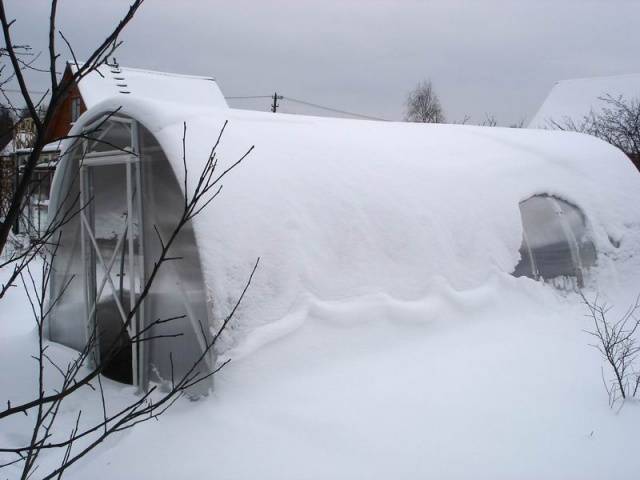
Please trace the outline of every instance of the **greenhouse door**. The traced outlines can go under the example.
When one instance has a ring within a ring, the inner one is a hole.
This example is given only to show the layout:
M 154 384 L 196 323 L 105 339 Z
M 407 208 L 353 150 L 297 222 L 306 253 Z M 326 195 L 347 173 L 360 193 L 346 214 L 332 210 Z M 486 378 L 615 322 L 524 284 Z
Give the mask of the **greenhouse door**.
M 140 385 L 140 364 L 142 343 L 135 341 L 142 328 L 143 308 L 136 309 L 136 314 L 129 320 L 143 285 L 142 224 L 142 214 L 140 188 L 141 184 L 138 157 L 121 152 L 87 154 L 82 166 L 80 183 L 83 208 L 80 213 L 82 226 L 82 242 L 85 271 L 85 294 L 88 323 L 88 340 L 94 339 L 93 360 L 105 365 L 103 372 L 105 376 L 124 383 Z

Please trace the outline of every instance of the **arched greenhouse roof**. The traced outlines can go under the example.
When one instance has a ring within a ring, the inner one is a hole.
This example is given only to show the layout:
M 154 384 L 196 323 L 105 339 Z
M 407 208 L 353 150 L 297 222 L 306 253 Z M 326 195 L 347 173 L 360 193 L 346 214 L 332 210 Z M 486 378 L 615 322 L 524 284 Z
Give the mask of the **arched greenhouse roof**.
M 225 120 L 229 122 L 218 150 L 220 172 L 241 157 L 252 144 L 256 150 L 225 178 L 223 192 L 193 223 L 204 275 L 218 319 L 228 312 L 241 291 L 258 256 L 262 262 L 238 315 L 236 329 L 269 324 L 276 332 L 278 319 L 314 298 L 330 300 L 381 294 L 393 299 L 410 300 L 423 297 L 438 283 L 445 282 L 456 290 L 479 286 L 494 274 L 511 274 L 520 260 L 523 235 L 520 203 L 535 195 L 553 196 L 581 209 L 597 250 L 605 258 L 617 248 L 637 248 L 640 219 L 640 176 L 623 153 L 597 139 L 581 134 L 551 131 L 333 119 L 210 108 L 122 97 L 100 103 L 82 116 L 71 133 L 78 132 L 84 124 L 115 110 L 140 122 L 156 137 L 182 186 L 184 177 L 182 142 L 186 122 L 186 161 L 188 168 L 188 189 L 193 187 Z

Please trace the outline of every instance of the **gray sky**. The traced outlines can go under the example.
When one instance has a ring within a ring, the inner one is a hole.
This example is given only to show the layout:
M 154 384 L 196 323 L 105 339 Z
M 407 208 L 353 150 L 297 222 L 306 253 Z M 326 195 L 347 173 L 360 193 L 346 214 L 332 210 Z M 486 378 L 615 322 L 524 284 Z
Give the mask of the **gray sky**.
M 420 80 L 431 77 L 449 121 L 459 120 L 468 115 L 480 122 L 486 113 L 493 113 L 502 125 L 532 117 L 555 81 L 567 78 L 640 72 L 637 25 L 640 14 L 640 0 L 263 0 L 147 0 L 139 14 L 129 26 L 117 58 L 121 65 L 216 77 L 225 95 L 265 95 L 273 92 L 345 110 L 392 119 L 402 119 L 405 94 Z M 130 2 L 122 0 L 60 0 L 59 26 L 81 58 L 87 55 Z M 46 40 L 47 0 L 6 0 L 8 14 L 16 19 L 16 40 L 43 50 Z M 45 88 L 45 76 L 34 79 L 34 88 Z M 249 105 L 266 110 L 267 100 Z M 283 104 L 283 109 L 295 107 Z

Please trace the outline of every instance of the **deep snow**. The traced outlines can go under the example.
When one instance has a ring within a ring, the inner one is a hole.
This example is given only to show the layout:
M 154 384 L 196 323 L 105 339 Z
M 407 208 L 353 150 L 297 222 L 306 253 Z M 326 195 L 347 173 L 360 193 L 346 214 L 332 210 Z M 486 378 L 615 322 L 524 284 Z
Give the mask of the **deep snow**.
M 232 121 L 219 151 L 223 162 L 232 162 L 255 142 L 255 154 L 225 182 L 225 193 L 195 223 L 196 238 L 213 304 L 224 312 L 237 297 L 257 256 L 262 256 L 260 269 L 220 353 L 233 361 L 216 378 L 214 394 L 198 402 L 181 401 L 161 419 L 114 437 L 71 470 L 68 478 L 212 478 L 229 479 L 382 478 L 567 479 L 636 478 L 640 465 L 636 450 L 640 407 L 629 401 L 619 413 L 609 408 L 601 377 L 602 361 L 585 329 L 592 328 L 579 296 L 531 280 L 508 275 L 518 261 L 522 232 L 518 203 L 536 193 L 556 194 L 577 205 L 586 213 L 600 255 L 585 294 L 608 299 L 620 312 L 638 295 L 640 181 L 625 155 L 602 142 L 583 135 L 555 132 L 358 122 L 181 107 L 131 100 L 120 111 L 140 119 L 157 137 L 179 176 L 181 165 L 182 120 L 188 120 L 187 152 L 191 187 L 212 143 L 226 117 Z M 23 295 L 16 289 L 2 306 L 7 327 L 0 327 L 0 366 L 0 404 L 29 397 L 34 364 L 28 357 L 35 344 Z M 85 423 L 101 416 L 98 393 L 86 389 L 68 402 L 58 433 L 66 436 L 80 407 Z M 26 418 L 22 417 L 1 425 L 0 444 L 24 442 Z M 133 388 L 108 382 L 107 396 L 113 409 L 135 398 Z M 51 352 L 62 361 L 74 352 L 52 344 Z M 115 101 L 95 107 L 99 113 L 115 106 Z M 44 456 L 43 471 L 56 459 Z
M 291 332 L 233 362 L 218 375 L 214 394 L 198 402 L 181 401 L 159 421 L 141 425 L 129 432 L 115 436 L 69 472 L 68 478 L 218 478 L 222 479 L 275 478 L 406 478 L 569 479 L 636 478 L 640 465 L 636 450 L 640 408 L 630 401 L 618 412 L 609 409 L 600 376 L 601 361 L 584 330 L 591 327 L 577 295 L 559 293 L 550 286 L 496 272 L 483 287 L 457 292 L 444 283 L 420 301 L 405 301 L 372 295 L 360 299 L 328 302 L 310 298 L 308 309 L 290 312 Z M 33 391 L 34 362 L 28 358 L 36 340 L 22 293 L 16 288 L 5 301 L 0 348 L 0 401 L 26 399 Z M 59 424 L 59 435 L 67 434 L 80 407 L 86 420 L 101 417 L 98 395 L 87 389 L 69 401 Z M 618 281 L 603 274 L 613 292 L 608 299 L 620 307 L 633 300 L 633 283 L 626 289 L 618 289 L 638 266 L 634 259 L 628 259 L 617 273 Z M 0 445 L 15 444 L 25 440 L 27 419 L 21 417 L 1 425 Z M 133 389 L 107 381 L 107 395 L 113 408 L 135 398 Z M 72 351 L 56 345 L 50 345 L 55 358 L 66 359 Z M 43 471 L 54 459 L 44 456 Z

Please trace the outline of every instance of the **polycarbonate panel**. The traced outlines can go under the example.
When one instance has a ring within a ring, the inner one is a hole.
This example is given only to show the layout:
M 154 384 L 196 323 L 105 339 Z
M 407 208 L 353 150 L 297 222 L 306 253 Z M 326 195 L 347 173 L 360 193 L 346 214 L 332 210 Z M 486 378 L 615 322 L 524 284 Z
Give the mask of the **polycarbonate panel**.
M 56 211 L 49 211 L 49 221 L 58 224 L 66 219 L 66 223 L 59 229 L 59 245 L 56 255 L 52 259 L 52 272 L 50 288 L 50 304 L 52 308 L 47 327 L 49 339 L 79 350 L 83 349 L 86 344 L 86 308 L 84 294 L 84 266 L 81 253 L 80 218 L 78 213 L 81 207 L 80 190 L 79 165 L 82 155 L 82 150 L 80 145 L 67 153 L 69 160 L 60 163 L 58 175 L 62 175 L 59 190 L 56 194 L 58 199 Z
M 202 353 L 205 343 L 203 332 L 209 342 L 211 338 L 209 311 L 199 255 L 191 222 L 187 222 L 176 238 L 169 255 L 180 258 L 164 263 L 152 286 L 146 314 L 149 321 L 185 315 L 181 319 L 155 326 L 150 335 L 169 335 L 179 333 L 179 337 L 162 339 L 158 341 L 145 342 L 146 354 L 152 381 L 168 381 L 171 376 L 171 360 L 176 377 L 187 372 Z M 161 245 L 154 227 L 166 241 L 174 230 L 183 212 L 184 200 L 182 190 L 166 157 L 150 132 L 140 126 L 140 143 L 143 179 L 144 233 L 144 248 L 146 271 L 150 272 L 161 253 Z M 197 371 L 206 375 L 212 367 L 214 358 L 212 351 L 206 361 L 201 364 Z M 196 395 L 209 389 L 212 383 L 210 379 L 191 391 Z
M 584 274 L 588 268 L 594 265 L 596 260 L 596 252 L 595 247 L 588 234 L 586 219 L 579 209 L 565 201 L 548 195 L 537 195 L 520 203 L 520 208 L 523 227 L 523 242 L 520 250 L 521 260 L 514 272 L 514 276 L 526 276 L 537 279 L 541 278 L 546 280 L 562 277 L 576 277 L 578 286 L 582 286 Z
M 124 165 L 94 166 L 92 156 L 103 151 L 112 151 L 122 148 L 132 148 L 131 124 L 112 118 L 101 124 L 98 129 L 91 127 L 88 136 L 99 140 L 78 140 L 77 145 L 66 154 L 67 158 L 60 162 L 59 171 L 61 178 L 56 196 L 57 200 L 50 214 L 50 221 L 56 222 L 68 217 L 60 231 L 60 245 L 53 261 L 53 270 L 50 292 L 50 302 L 54 302 L 48 326 L 48 335 L 52 340 L 79 350 L 84 349 L 93 327 L 93 317 L 90 313 L 96 293 L 96 286 L 102 279 L 90 278 L 89 271 L 94 276 L 104 275 L 104 270 L 97 261 L 88 238 L 83 232 L 82 217 L 88 218 L 103 255 L 110 258 L 116 231 L 122 232 L 126 215 L 126 197 L 125 192 L 126 184 L 123 180 Z M 101 293 L 96 310 L 104 321 L 99 322 L 103 335 L 98 339 L 104 344 L 112 334 L 115 328 L 103 328 L 106 324 L 114 326 L 107 296 L 110 292 L 108 285 Z M 94 224 L 94 214 L 98 211 L 98 220 Z M 120 295 L 128 297 L 128 291 L 123 290 Z M 118 167 L 120 171 L 117 177 L 113 173 Z M 93 169 L 99 169 L 94 176 Z
M 112 119 L 106 121 L 88 135 L 92 139 L 88 143 L 88 151 L 93 153 L 98 152 L 102 152 L 124 150 L 133 150 L 132 139 L 132 127 L 130 122 L 122 121 Z

